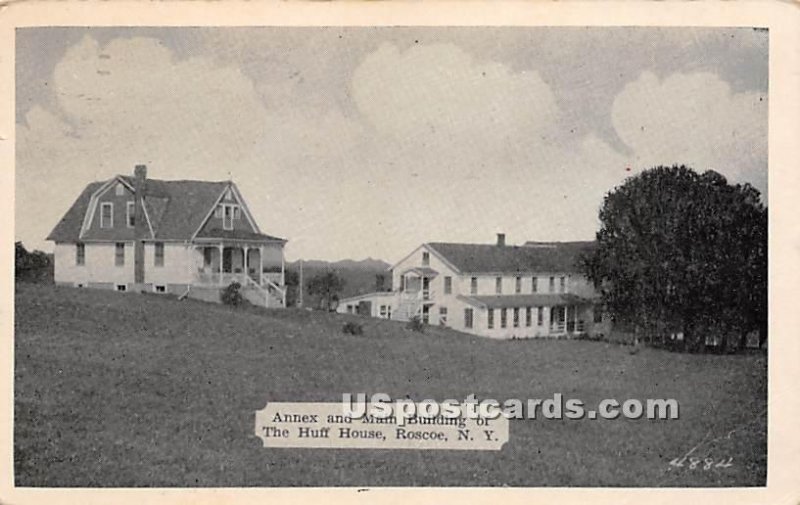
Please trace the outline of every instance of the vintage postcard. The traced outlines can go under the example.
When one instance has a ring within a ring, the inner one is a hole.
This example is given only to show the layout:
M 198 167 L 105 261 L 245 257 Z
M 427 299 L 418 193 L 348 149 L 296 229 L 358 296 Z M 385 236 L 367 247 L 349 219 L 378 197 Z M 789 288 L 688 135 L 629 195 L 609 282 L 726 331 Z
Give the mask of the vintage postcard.
M 595 501 L 701 499 L 729 503 L 798 503 L 797 318 L 790 307 L 798 262 L 797 232 L 798 10 L 788 4 L 653 4 L 613 5 L 513 3 L 355 4 L 65 4 L 6 4 L 1 11 L 5 105 L 1 141 L 5 164 L 8 271 L 4 297 L 6 431 L 1 501 L 178 501 L 319 500 L 323 491 L 344 500 L 407 499 L 421 487 L 431 499 L 454 500 L 462 488 L 488 488 L 473 496 L 479 500 L 578 499 Z

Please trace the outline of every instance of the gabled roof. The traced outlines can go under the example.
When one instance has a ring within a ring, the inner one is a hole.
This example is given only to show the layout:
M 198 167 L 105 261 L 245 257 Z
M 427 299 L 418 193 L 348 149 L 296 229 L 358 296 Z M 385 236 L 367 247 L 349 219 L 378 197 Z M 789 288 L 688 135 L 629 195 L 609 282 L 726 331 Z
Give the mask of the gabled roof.
M 181 180 L 169 181 L 147 178 L 144 205 L 146 214 L 150 221 L 156 239 L 171 240 L 190 240 L 203 223 L 224 190 L 233 183 L 226 181 L 214 181 Z M 74 242 L 80 239 L 81 228 L 85 214 L 91 203 L 91 195 L 107 182 L 93 182 L 88 185 L 46 239 L 58 242 Z M 129 176 L 117 176 L 132 186 L 135 180 Z M 264 235 L 270 239 L 283 240 Z
M 582 253 L 591 249 L 595 243 L 590 240 L 580 242 L 528 242 L 522 246 L 483 244 L 445 243 L 437 242 L 426 244 L 463 273 L 532 273 L 537 272 L 562 273 L 580 272 L 579 260 Z

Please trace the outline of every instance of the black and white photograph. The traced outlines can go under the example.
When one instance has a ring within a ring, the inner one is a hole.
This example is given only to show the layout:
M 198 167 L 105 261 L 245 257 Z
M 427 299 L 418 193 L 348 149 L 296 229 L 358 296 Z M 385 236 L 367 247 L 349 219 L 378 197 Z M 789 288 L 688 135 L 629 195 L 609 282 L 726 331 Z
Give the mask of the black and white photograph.
M 778 345 L 770 317 L 771 222 L 770 87 L 771 30 L 764 25 L 740 26 L 277 26 L 20 26 L 14 30 L 13 486 L 20 488 L 766 488 L 768 480 L 770 349 Z

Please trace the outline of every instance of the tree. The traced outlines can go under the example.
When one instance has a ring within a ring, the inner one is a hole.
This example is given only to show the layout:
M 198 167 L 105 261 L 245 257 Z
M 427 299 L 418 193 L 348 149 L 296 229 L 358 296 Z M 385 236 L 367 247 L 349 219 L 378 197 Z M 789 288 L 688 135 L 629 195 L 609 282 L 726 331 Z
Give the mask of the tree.
M 286 291 L 286 303 L 287 307 L 297 306 L 299 294 L 299 276 L 298 272 L 290 269 L 286 269 L 284 274 Z
M 761 202 L 759 192 L 748 184 L 730 184 L 718 173 L 709 170 L 701 175 L 686 166 L 658 166 L 630 178 L 622 185 L 606 195 L 599 216 L 601 228 L 597 235 L 597 247 L 583 259 L 586 273 L 600 290 L 607 309 L 617 321 L 632 326 L 650 338 L 662 337 L 669 331 L 683 331 L 685 344 L 692 350 L 703 350 L 707 335 L 720 335 L 719 348 L 725 350 L 731 343 L 728 336 L 735 335 L 740 348 L 747 332 L 758 329 L 763 341 L 766 337 L 767 319 L 767 209 Z
M 53 277 L 52 272 L 53 262 L 48 254 L 38 250 L 29 252 L 20 241 L 15 242 L 15 280 L 21 280 L 39 282 L 52 282 Z
M 318 274 L 308 280 L 306 284 L 307 291 L 310 295 L 319 297 L 319 307 L 325 310 L 331 310 L 335 307 L 334 303 L 338 301 L 338 296 L 344 288 L 345 282 L 336 272 L 329 271 L 327 272 Z

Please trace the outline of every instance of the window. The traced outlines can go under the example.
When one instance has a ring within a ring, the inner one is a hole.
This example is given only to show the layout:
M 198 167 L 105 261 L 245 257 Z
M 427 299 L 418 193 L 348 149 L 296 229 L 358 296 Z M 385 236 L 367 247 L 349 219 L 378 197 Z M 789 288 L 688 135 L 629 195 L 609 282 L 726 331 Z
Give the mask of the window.
M 388 305 L 387 308 L 387 319 L 391 319 L 392 317 L 392 309 L 391 305 Z
M 531 327 L 532 325 L 532 308 L 527 306 L 526 311 L 526 327 Z
M 164 285 L 154 285 L 154 292 L 159 293 L 166 293 L 166 286 Z
M 477 277 L 472 277 L 471 280 L 471 294 L 477 294 L 478 292 L 478 281 Z
M 520 318 L 520 310 L 518 307 L 514 307 L 516 308 L 513 308 L 513 327 L 517 328 L 518 326 L 519 328 Z
M 223 212 L 223 206 L 219 205 L 215 210 L 214 217 L 217 218 L 222 218 Z
M 232 200 L 232 191 L 230 187 L 228 187 L 225 193 L 225 197 L 224 195 L 225 200 Z
M 496 294 L 502 294 L 502 277 L 496 277 L 496 282 L 495 280 L 496 288 Z
M 501 328 L 506 328 L 507 326 L 507 310 L 506 308 L 502 308 L 500 309 L 501 323 Z
M 85 265 L 85 244 L 81 243 L 76 243 L 76 265 L 81 266 Z
M 532 293 L 537 293 L 538 291 L 538 278 L 536 277 L 532 277 Z
M 448 276 L 447 276 L 445 277 L 444 278 L 444 294 L 451 294 L 452 292 L 452 277 Z
M 385 305 L 380 305 L 380 317 L 382 318 L 386 318 L 387 310 L 387 306 Z
M 135 227 L 135 202 L 127 202 L 127 227 L 131 228 Z
M 551 293 L 555 291 L 555 277 L 550 276 L 552 277 L 549 278 L 549 292 L 551 292 Z
M 602 323 L 602 310 L 600 306 L 595 306 L 593 309 L 593 319 L 594 323 Z
M 208 267 L 211 266 L 212 260 L 212 253 L 213 249 L 209 247 L 203 248 L 204 266 Z
M 515 279 L 515 292 L 516 294 L 520 294 L 522 290 L 522 278 L 518 276 Z
M 401 276 L 400 279 L 400 291 L 403 292 L 405 288 L 405 276 Z
M 113 203 L 109 202 L 104 202 L 101 205 L 100 228 L 113 228 Z
M 565 291 L 566 293 L 566 279 L 563 275 L 561 278 L 560 276 L 560 292 L 564 293 Z
M 542 327 L 543 323 L 543 311 L 544 311 L 543 307 L 538 307 L 537 310 L 537 325 Z
M 241 219 L 241 211 L 240 207 L 236 206 L 235 206 L 233 210 L 234 212 L 234 219 L 238 220 Z
M 115 286 L 116 291 L 123 292 L 127 291 L 127 285 L 123 284 L 119 284 Z
M 164 242 L 154 242 L 154 266 L 159 267 L 164 266 Z
M 223 205 L 223 230 L 233 230 L 233 205 Z
M 122 184 L 118 183 L 117 184 L 115 188 L 115 192 L 116 196 L 123 196 L 124 194 L 124 188 Z
M 464 311 L 464 326 L 467 328 L 473 328 L 473 309 L 471 308 L 465 308 Z
M 354 308 L 353 305 L 347 305 L 347 312 L 349 313 L 353 313 Z
M 447 324 L 447 319 L 448 311 L 447 307 L 440 307 L 439 310 L 439 322 L 441 326 L 446 326 Z
M 423 250 L 422 255 L 422 265 L 425 266 L 429 266 L 430 262 L 430 256 L 429 252 Z
M 489 308 L 487 312 L 487 325 L 488 329 L 493 329 L 494 327 L 494 309 Z
M 119 242 L 115 244 L 115 266 L 124 266 L 125 260 L 125 243 Z

